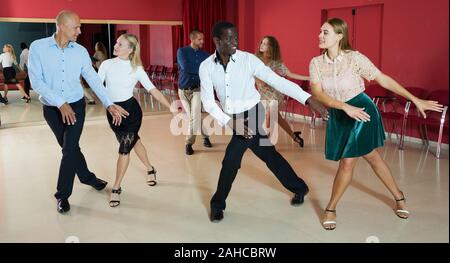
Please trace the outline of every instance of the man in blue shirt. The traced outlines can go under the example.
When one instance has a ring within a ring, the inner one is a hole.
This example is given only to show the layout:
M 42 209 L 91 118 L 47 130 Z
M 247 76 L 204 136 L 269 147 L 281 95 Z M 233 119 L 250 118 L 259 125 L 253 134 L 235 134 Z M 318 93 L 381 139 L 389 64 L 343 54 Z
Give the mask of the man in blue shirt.
M 210 55 L 201 49 L 204 43 L 204 34 L 196 29 L 190 32 L 190 38 L 191 42 L 188 46 L 178 49 L 177 54 L 177 59 L 179 70 L 179 85 L 178 94 L 180 99 L 189 119 L 188 135 L 186 137 L 186 142 L 185 151 L 187 155 L 192 155 L 194 151 L 191 146 L 195 143 L 196 135 L 201 133 L 204 141 L 203 142 L 204 146 L 210 148 L 212 146 L 208 136 L 202 128 L 200 90 L 199 65 Z
M 85 116 L 85 104 L 83 91 L 80 81 L 80 75 L 84 77 L 91 87 L 114 118 L 114 125 L 120 125 L 122 119 L 129 115 L 124 109 L 117 105 L 113 104 L 106 94 L 104 86 L 92 66 L 90 58 L 86 49 L 75 42 L 80 32 L 80 20 L 77 14 L 71 11 L 64 10 L 60 12 L 56 18 L 57 31 L 53 36 L 37 40 L 31 44 L 28 63 L 29 76 L 34 90 L 40 95 L 39 99 L 44 104 L 43 109 L 44 117 L 56 137 L 59 144 L 62 148 L 62 159 L 60 165 L 56 195 L 58 212 L 64 213 L 70 210 L 68 199 L 72 193 L 74 178 L 76 173 L 81 183 L 92 186 L 97 190 L 105 189 L 107 182 L 97 178 L 94 173 L 90 172 L 79 146 L 79 142 L 83 127 Z

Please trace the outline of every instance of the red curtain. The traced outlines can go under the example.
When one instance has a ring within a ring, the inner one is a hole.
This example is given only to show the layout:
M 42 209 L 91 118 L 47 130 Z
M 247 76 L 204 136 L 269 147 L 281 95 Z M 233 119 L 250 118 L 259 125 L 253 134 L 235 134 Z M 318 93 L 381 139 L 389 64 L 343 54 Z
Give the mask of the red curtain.
M 183 26 L 183 37 L 184 45 L 188 45 L 190 43 L 189 34 L 193 29 L 198 29 L 204 33 L 205 39 L 204 50 L 211 54 L 215 49 L 215 47 L 212 41 L 212 27 L 214 23 L 218 21 L 225 20 L 226 16 L 226 0 L 183 0 L 182 6 Z
M 173 61 L 175 65 L 177 62 L 177 52 L 178 48 L 182 47 L 184 43 L 183 40 L 183 30 L 182 26 L 172 26 L 172 38 L 173 56 Z

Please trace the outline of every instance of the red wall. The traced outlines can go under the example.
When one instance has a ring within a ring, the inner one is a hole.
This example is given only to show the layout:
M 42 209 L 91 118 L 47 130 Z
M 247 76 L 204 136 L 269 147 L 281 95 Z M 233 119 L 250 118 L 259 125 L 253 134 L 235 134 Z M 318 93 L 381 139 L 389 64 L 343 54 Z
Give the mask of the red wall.
M 139 38 L 141 51 L 141 57 L 144 68 L 144 69 L 151 64 L 150 61 L 151 42 L 150 31 L 150 27 L 152 26 L 146 25 L 140 25 L 139 30 L 139 34 L 140 34 Z
M 141 47 L 141 56 L 144 67 L 151 65 L 164 65 L 168 67 L 173 67 L 172 32 L 172 26 L 148 25 L 116 25 L 116 32 L 122 30 L 127 30 L 127 33 L 130 33 L 136 35 L 140 41 Z
M 119 31 L 123 31 L 123 30 L 127 31 L 127 33 L 136 35 L 139 39 L 140 33 L 140 25 L 133 25 L 119 24 L 117 25 L 116 26 L 116 39 L 119 36 L 117 32 Z
M 240 48 L 253 52 L 262 36 L 269 34 L 276 36 L 280 42 L 284 59 L 289 68 L 293 71 L 307 75 L 309 62 L 312 57 L 318 55 L 317 36 L 320 28 L 321 10 L 323 9 L 384 3 L 382 54 L 382 70 L 406 86 L 419 86 L 426 87 L 431 90 L 438 89 L 448 89 L 448 59 L 449 51 L 448 32 L 449 28 L 448 21 L 448 0 L 435 0 L 431 1 L 415 0 L 375 0 L 371 1 L 351 0 L 342 0 L 338 1 L 326 0 L 309 1 L 305 0 L 279 0 L 276 5 L 270 0 L 257 0 L 254 9 L 248 6 L 248 1 L 239 1 L 239 8 L 244 8 L 245 12 L 239 11 Z M 253 21 L 248 21 L 248 16 Z
M 374 4 L 384 4 L 383 15 L 381 70 L 395 79 L 404 86 L 414 86 L 423 87 L 429 90 L 448 89 L 449 85 L 449 42 L 448 38 L 449 26 L 448 20 L 449 16 L 449 0 L 434 0 L 430 1 L 418 0 L 318 0 L 278 0 L 275 5 L 274 0 L 249 0 L 247 1 L 238 1 L 240 48 L 253 53 L 261 37 L 265 35 L 274 35 L 280 42 L 283 57 L 286 64 L 293 72 L 301 74 L 308 74 L 308 66 L 312 57 L 319 55 L 318 42 L 318 35 L 321 24 L 321 10 L 325 9 L 358 6 Z M 448 142 L 448 133 L 444 139 Z
M 151 42 L 150 59 L 151 64 L 156 65 L 163 65 L 167 67 L 173 67 L 172 31 L 172 26 L 151 26 L 150 29 Z
M 99 1 L 85 0 L 1 0 L 0 17 L 31 18 L 54 18 L 59 11 L 63 9 L 71 9 L 78 13 L 82 19 L 104 19 L 127 20 L 153 20 L 176 21 L 182 21 L 181 4 L 182 0 L 130 0 L 126 1 L 118 0 Z

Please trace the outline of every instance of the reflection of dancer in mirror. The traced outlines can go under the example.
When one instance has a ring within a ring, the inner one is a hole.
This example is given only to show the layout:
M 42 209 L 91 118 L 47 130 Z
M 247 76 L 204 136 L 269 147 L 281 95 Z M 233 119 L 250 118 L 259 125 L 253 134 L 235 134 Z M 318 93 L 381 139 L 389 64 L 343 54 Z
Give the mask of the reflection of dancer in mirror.
M 22 42 L 20 45 L 22 51 L 20 55 L 20 60 L 19 65 L 22 70 L 26 73 L 26 77 L 24 81 L 24 90 L 26 94 L 29 98 L 30 96 L 30 92 L 31 86 L 28 74 L 28 63 L 29 51 L 28 47 L 26 43 Z M 31 99 L 24 96 L 23 95 L 22 100 L 29 102 L 31 101 Z
M 97 42 L 95 45 L 95 52 L 92 58 L 93 62 L 93 66 L 97 72 L 102 62 L 107 59 L 106 47 L 101 42 Z M 85 98 L 87 99 L 87 103 L 90 105 L 94 105 L 96 104 L 95 100 L 95 96 L 91 90 L 89 86 L 83 78 L 81 78 L 81 82 L 83 87 L 84 93 Z
M 5 44 L 3 47 L 3 52 L 5 53 L 0 54 L 0 62 L 3 68 L 4 82 L 4 98 L 0 98 L 2 103 L 7 104 L 8 102 L 7 96 L 8 92 L 8 84 L 15 84 L 22 96 L 26 98 L 26 102 L 28 103 L 31 101 L 30 97 L 26 93 L 23 87 L 21 86 L 16 78 L 16 71 L 13 65 L 16 65 L 18 68 L 18 65 L 16 57 L 13 46 L 10 44 Z
M 299 80 L 309 80 L 309 77 L 300 75 L 293 73 L 287 68 L 282 59 L 281 54 L 280 46 L 276 38 L 272 36 L 264 36 L 260 42 L 256 56 L 262 60 L 266 66 L 270 67 L 275 72 L 281 76 Z M 301 147 L 303 148 L 304 142 L 300 135 L 300 131 L 294 132 L 286 120 L 280 115 L 280 109 L 285 107 L 285 95 L 271 87 L 261 80 L 257 79 L 256 83 L 262 99 L 269 101 L 269 109 L 275 106 L 270 101 L 278 101 L 277 109 L 272 109 L 266 111 L 266 127 L 270 128 L 270 112 L 278 112 L 278 123 L 285 132 Z
M 221 126 L 229 126 L 233 131 L 233 135 L 226 149 L 219 178 L 217 189 L 210 202 L 211 207 L 210 220 L 216 222 L 223 219 L 223 211 L 226 206 L 226 199 L 231 189 L 232 184 L 240 168 L 243 156 L 247 149 L 251 149 L 267 166 L 282 184 L 295 195 L 291 198 L 291 204 L 295 206 L 303 203 L 304 197 L 309 191 L 306 184 L 295 172 L 289 164 L 268 140 L 262 126 L 265 116 L 264 108 L 260 101 L 260 95 L 255 87 L 255 78 L 259 78 L 271 86 L 318 111 L 326 118 L 327 112 L 323 106 L 297 85 L 276 74 L 254 55 L 237 49 L 238 43 L 238 38 L 235 26 L 228 22 L 218 22 L 214 26 L 212 31 L 216 52 L 200 64 L 199 74 L 201 82 L 201 97 L 205 110 L 215 118 Z M 221 104 L 222 110 L 215 101 L 214 90 Z M 263 145 L 262 141 L 268 144 Z
M 369 81 L 374 80 L 388 90 L 400 95 L 413 102 L 424 117 L 427 110 L 442 111 L 442 106 L 433 101 L 424 101 L 414 96 L 394 80 L 380 71 L 366 56 L 352 49 L 348 41 L 348 30 L 346 22 L 337 18 L 333 18 L 324 23 L 321 28 L 319 38 L 319 47 L 324 50 L 323 55 L 313 58 L 310 64 L 310 72 L 312 92 L 317 98 L 329 108 L 329 119 L 326 126 L 326 140 L 325 151 L 326 159 L 330 160 L 339 161 L 339 167 L 335 177 L 331 197 L 323 215 L 322 224 L 326 230 L 332 230 L 336 228 L 336 207 L 338 202 L 351 182 L 354 168 L 359 157 L 363 157 L 370 165 L 376 174 L 393 196 L 396 202 L 395 215 L 406 220 L 409 216 L 403 192 L 398 188 L 389 168 L 376 149 L 384 145 L 385 133 L 380 114 L 375 104 L 364 92 L 365 88 L 363 78 Z
M 98 70 L 105 59 L 106 61 L 107 57 L 108 59 L 107 52 L 105 45 L 101 42 L 97 42 L 95 45 L 95 52 L 93 56 L 94 64 L 95 69 Z
M 111 207 L 115 207 L 120 204 L 121 184 L 129 164 L 131 150 L 133 149 L 147 170 L 147 185 L 154 186 L 157 184 L 156 179 L 156 171 L 149 161 L 146 150 L 138 134 L 142 123 L 142 111 L 138 102 L 133 95 L 133 89 L 139 81 L 147 91 L 165 106 L 170 109 L 171 107 L 169 103 L 162 93 L 153 85 L 143 68 L 140 55 L 140 48 L 138 40 L 135 35 L 127 34 L 123 34 L 118 38 L 114 48 L 114 54 L 116 58 L 105 60 L 101 65 L 99 69 L 99 75 L 102 81 L 106 81 L 106 92 L 113 101 L 129 112 L 129 116 L 123 120 L 119 126 L 115 126 L 111 115 L 107 112 L 107 118 L 111 128 L 114 132 L 119 143 L 119 156 L 117 162 L 116 178 L 112 191 L 109 203 Z

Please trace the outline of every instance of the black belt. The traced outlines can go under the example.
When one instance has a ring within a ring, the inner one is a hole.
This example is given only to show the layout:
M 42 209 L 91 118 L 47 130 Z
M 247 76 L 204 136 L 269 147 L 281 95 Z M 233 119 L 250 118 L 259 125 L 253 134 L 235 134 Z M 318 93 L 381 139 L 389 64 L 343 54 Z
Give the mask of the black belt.
M 198 85 L 194 85 L 196 86 L 191 86 L 183 88 L 181 89 L 186 90 L 193 90 L 201 87 Z

